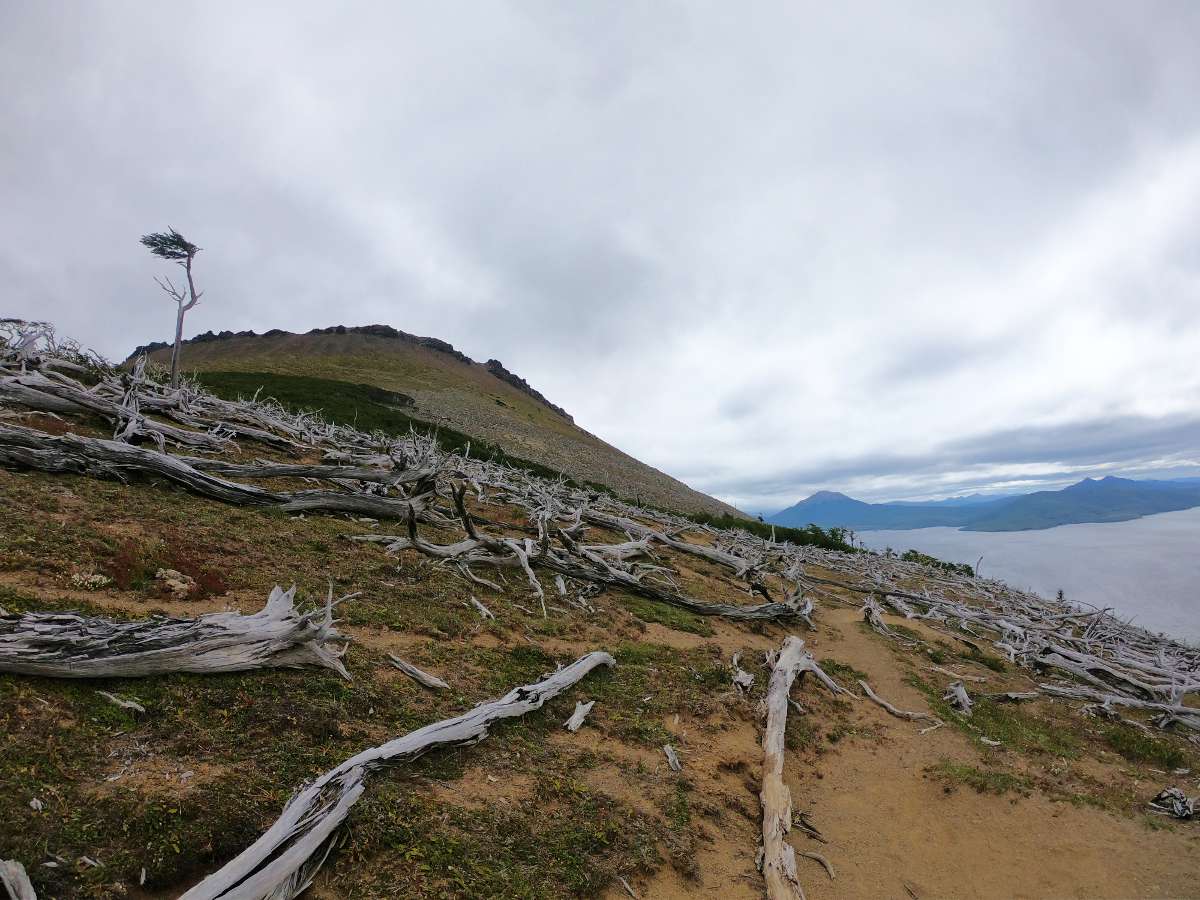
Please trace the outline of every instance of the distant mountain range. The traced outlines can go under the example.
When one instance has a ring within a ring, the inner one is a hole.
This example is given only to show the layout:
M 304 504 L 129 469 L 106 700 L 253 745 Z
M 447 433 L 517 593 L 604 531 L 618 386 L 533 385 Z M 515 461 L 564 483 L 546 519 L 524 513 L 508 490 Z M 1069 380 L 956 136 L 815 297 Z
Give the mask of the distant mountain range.
M 1158 513 L 1200 507 L 1200 477 L 1171 480 L 1134 480 L 1109 476 L 1101 479 L 1086 479 L 1058 491 L 1041 491 L 1020 495 L 990 496 L 977 494 L 929 502 L 866 503 L 836 492 L 821 491 L 766 519 L 773 524 L 797 527 L 813 524 L 823 527 L 842 527 L 854 530 L 905 530 L 945 525 L 971 531 L 1013 531 L 1043 529 L 1066 524 L 1126 521 Z

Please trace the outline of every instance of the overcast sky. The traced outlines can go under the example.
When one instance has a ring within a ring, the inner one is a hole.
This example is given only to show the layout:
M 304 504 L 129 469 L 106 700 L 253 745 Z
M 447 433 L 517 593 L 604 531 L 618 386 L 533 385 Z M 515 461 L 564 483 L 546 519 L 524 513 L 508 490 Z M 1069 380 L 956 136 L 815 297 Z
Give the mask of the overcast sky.
M 172 225 L 204 248 L 196 269 L 206 297 L 188 316 L 186 332 L 381 323 L 447 340 L 478 360 L 496 356 L 601 437 L 701 489 L 753 511 L 778 509 L 821 487 L 879 500 L 1061 484 L 1087 474 L 1200 475 L 1200 2 L 684 3 L 148 3 L 0 2 L 0 314 L 46 319 L 112 358 L 173 331 L 173 308 L 151 281 L 164 267 L 136 243 L 142 233 Z

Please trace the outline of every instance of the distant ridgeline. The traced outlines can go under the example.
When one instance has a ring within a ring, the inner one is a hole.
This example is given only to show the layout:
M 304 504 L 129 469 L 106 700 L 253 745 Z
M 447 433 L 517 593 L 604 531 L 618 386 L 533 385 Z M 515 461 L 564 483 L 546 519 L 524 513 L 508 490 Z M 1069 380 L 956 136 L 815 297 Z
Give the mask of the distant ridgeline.
M 979 494 L 926 503 L 915 502 L 867 503 L 836 492 L 822 491 L 766 519 L 771 523 L 790 526 L 815 525 L 860 530 L 901 530 L 946 526 L 972 531 L 1012 531 L 1044 529 L 1066 524 L 1116 522 L 1200 506 L 1200 477 L 1171 480 L 1134 480 L 1109 476 L 1101 479 L 1086 479 L 1059 491 L 1042 491 L 1016 496 L 989 497 Z
M 362 334 L 394 339 L 448 355 L 466 364 L 475 364 L 474 360 L 456 349 L 452 344 L 436 338 L 414 335 L 387 325 L 377 324 L 364 326 L 346 326 L 342 325 L 312 329 L 306 334 Z M 535 399 L 568 421 L 574 423 L 573 417 L 561 407 L 551 402 L 524 379 L 509 371 L 499 360 L 489 359 L 485 365 L 488 372 Z M 184 341 L 184 345 L 204 343 L 239 337 L 268 337 L 290 335 L 294 333 L 281 329 L 272 329 L 260 335 L 252 330 L 234 332 L 227 330 L 218 332 L 208 331 Z M 171 348 L 171 344 L 167 342 L 153 342 L 135 348 L 130 358 L 143 354 Z

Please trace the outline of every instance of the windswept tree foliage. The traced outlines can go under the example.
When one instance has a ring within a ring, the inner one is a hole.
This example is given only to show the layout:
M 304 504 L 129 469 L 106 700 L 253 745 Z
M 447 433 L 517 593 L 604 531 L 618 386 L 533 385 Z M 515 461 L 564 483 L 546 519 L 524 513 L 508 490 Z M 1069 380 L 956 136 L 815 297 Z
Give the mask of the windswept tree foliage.
M 175 287 L 168 277 L 164 280 L 155 279 L 159 286 L 177 303 L 177 316 L 175 336 L 171 360 L 171 388 L 178 387 L 183 325 L 185 313 L 197 304 L 203 292 L 197 292 L 194 282 L 192 268 L 194 258 L 201 248 L 189 241 L 172 227 L 166 232 L 143 235 L 140 240 L 155 256 L 177 263 L 185 269 L 187 282 L 186 292 Z

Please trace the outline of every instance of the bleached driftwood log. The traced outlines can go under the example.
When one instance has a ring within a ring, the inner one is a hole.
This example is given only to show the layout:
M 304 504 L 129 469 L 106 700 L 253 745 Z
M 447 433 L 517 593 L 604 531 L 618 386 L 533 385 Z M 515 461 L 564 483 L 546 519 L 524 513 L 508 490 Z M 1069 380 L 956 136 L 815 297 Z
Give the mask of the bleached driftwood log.
M 674 747 L 670 744 L 665 744 L 662 749 L 667 759 L 669 767 L 672 771 L 677 772 L 682 771 L 682 764 Z
M 793 682 L 807 672 L 812 672 L 828 688 L 836 694 L 849 693 L 821 670 L 812 655 L 804 649 L 804 641 L 793 635 L 785 639 L 781 651 L 774 657 L 765 702 L 767 717 L 763 738 L 763 775 L 760 799 L 763 815 L 762 831 L 763 841 L 762 871 L 766 882 L 768 900 L 803 900 L 804 894 L 796 868 L 795 851 L 785 839 L 792 827 L 792 799 L 790 791 L 783 779 L 784 741 L 789 695 Z
M 191 492 L 232 504 L 256 506 L 273 506 L 288 512 L 345 512 L 376 517 L 406 519 L 410 512 L 421 514 L 432 491 L 432 486 L 404 500 L 359 493 L 343 493 L 319 490 L 291 492 L 274 492 L 255 486 L 229 481 L 201 472 L 178 457 L 151 449 L 119 442 L 67 434 L 57 438 L 22 426 L 0 425 L 0 465 L 12 468 L 27 468 L 56 473 L 68 472 L 120 480 L 131 474 L 159 476 L 182 486 Z
M 225 476 L 248 478 L 308 478 L 330 480 L 336 479 L 394 485 L 415 483 L 437 476 L 437 468 L 425 467 L 402 469 L 390 469 L 373 466 L 353 466 L 310 464 L 289 464 L 266 462 L 249 464 L 228 462 L 223 460 L 189 456 L 176 458 L 198 470 Z
M 131 622 L 89 617 L 73 613 L 30 613 L 0 616 L 0 671 L 63 678 L 130 677 L 177 672 L 212 673 L 275 667 L 319 666 L 331 669 L 346 678 L 350 677 L 340 659 L 344 650 L 331 646 L 344 638 L 333 628 L 332 597 L 323 608 L 300 614 L 294 607 L 295 588 L 284 591 L 276 585 L 262 610 L 250 616 L 232 612 L 213 613 L 190 619 L 159 617 Z
M 4 886 L 9 900 L 37 900 L 34 890 L 23 865 L 18 860 L 0 860 L 0 886 Z
M 1181 724 L 1194 730 L 1200 731 L 1200 709 L 1176 703 L 1155 702 L 1128 697 L 1117 693 L 1099 691 L 1076 685 L 1064 685 L 1044 683 L 1039 685 L 1039 689 L 1042 693 L 1060 698 L 1093 700 L 1106 706 L 1116 705 L 1153 711 L 1160 714 L 1160 725 Z
M 592 700 L 587 702 L 577 701 L 575 709 L 563 726 L 570 732 L 574 733 L 578 731 L 584 722 L 586 717 L 594 706 L 596 701 Z
M 941 722 L 938 718 L 928 713 L 902 710 L 896 707 L 876 694 L 865 680 L 860 679 L 858 683 L 868 698 L 880 706 L 893 716 L 910 721 L 920 721 Z
M 228 437 L 209 431 L 184 429 L 145 418 L 139 411 L 137 402 L 124 403 L 116 402 L 84 388 L 73 380 L 56 374 L 48 375 L 36 371 L 14 376 L 0 376 L 0 397 L 33 409 L 57 412 L 93 413 L 101 416 L 117 427 L 118 433 L 130 437 L 143 434 L 159 441 L 168 440 L 181 445 L 199 449 L 220 450 L 228 443 Z
M 739 692 L 744 694 L 749 692 L 753 685 L 755 678 L 753 674 L 745 670 L 740 667 L 740 653 L 734 653 L 732 660 L 732 667 L 734 671 L 732 682 Z
M 789 635 L 774 662 L 768 684 L 766 699 L 767 719 L 762 743 L 764 755 L 761 793 L 763 852 L 762 870 L 770 900 L 803 900 L 804 893 L 797 874 L 794 850 L 785 838 L 792 828 L 792 800 L 790 791 L 783 779 L 784 742 L 789 692 L 795 679 L 811 656 L 804 649 L 804 641 Z
M 477 529 L 464 504 L 465 486 L 460 484 L 453 493 L 457 513 L 467 537 L 453 544 L 439 545 L 423 539 L 418 532 L 416 511 L 408 515 L 408 537 L 372 535 L 359 536 L 361 540 L 388 543 L 387 550 L 393 553 L 406 549 L 414 549 L 429 557 L 455 565 L 475 582 L 481 580 L 471 573 L 470 567 L 483 565 L 521 569 L 544 605 L 544 594 L 534 570 L 540 568 L 580 581 L 616 587 L 699 614 L 742 620 L 784 620 L 806 615 L 800 601 L 741 605 L 709 602 L 688 597 L 648 580 L 647 574 L 659 574 L 664 570 L 659 566 L 635 568 L 633 564 L 592 551 L 574 541 L 566 529 L 557 529 L 561 546 L 554 546 L 545 528 L 538 541 L 493 537 Z
M 279 819 L 249 848 L 185 893 L 179 900 L 290 900 L 308 887 L 331 849 L 335 833 L 364 789 L 364 776 L 383 765 L 410 761 L 433 749 L 474 744 L 485 738 L 492 723 L 531 712 L 573 685 L 598 666 L 616 665 L 608 653 L 597 651 L 588 654 L 537 683 L 516 688 L 498 700 L 482 704 L 468 713 L 432 724 L 355 755 L 300 790 L 287 805 Z
M 428 688 L 437 690 L 448 689 L 449 685 L 443 680 L 418 668 L 389 652 L 388 656 L 393 665 L 398 669 L 423 686 Z
M 948 685 L 943 698 L 966 717 L 971 717 L 973 703 L 962 681 L 955 681 Z

